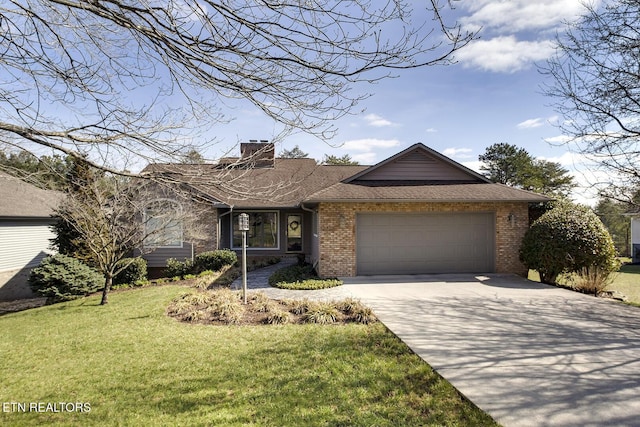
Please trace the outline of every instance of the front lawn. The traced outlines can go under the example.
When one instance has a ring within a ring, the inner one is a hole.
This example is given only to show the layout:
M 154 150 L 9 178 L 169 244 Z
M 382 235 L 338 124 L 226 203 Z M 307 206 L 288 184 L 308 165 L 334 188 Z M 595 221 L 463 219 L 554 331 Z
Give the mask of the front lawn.
M 628 264 L 622 266 L 616 275 L 613 283 L 607 287 L 610 290 L 616 290 L 627 296 L 630 303 L 640 304 L 640 265 L 632 265 Z
M 169 285 L 112 293 L 108 306 L 99 306 L 99 297 L 93 297 L 0 316 L 0 425 L 139 425 L 152 426 L 189 425 L 322 426 L 477 425 L 495 425 L 489 417 L 467 401 L 381 324 L 357 325 L 212 326 L 179 322 L 165 314 L 170 301 L 185 291 L 184 287 Z M 50 412 L 64 408 L 60 402 L 87 404 L 91 412 Z M 22 412 L 13 403 L 36 404 L 43 411 L 50 402 L 49 412 Z

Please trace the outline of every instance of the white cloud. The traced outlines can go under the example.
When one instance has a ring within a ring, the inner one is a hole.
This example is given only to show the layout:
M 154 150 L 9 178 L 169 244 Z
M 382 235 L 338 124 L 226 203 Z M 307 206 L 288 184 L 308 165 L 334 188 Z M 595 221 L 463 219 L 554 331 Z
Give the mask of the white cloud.
M 466 162 L 461 162 L 462 165 L 478 173 L 482 173 L 481 168 L 484 164 L 483 162 L 479 161 L 464 161 Z
M 553 54 L 554 50 L 552 42 L 548 40 L 538 41 L 524 41 L 518 40 L 514 35 L 508 36 L 501 36 L 486 40 L 477 40 L 459 51 L 456 55 L 456 59 L 460 60 L 465 67 L 476 67 L 488 71 L 509 73 L 518 71 L 529 67 L 536 61 L 547 59 Z
M 541 118 L 537 118 L 533 119 L 529 119 L 517 124 L 517 128 L 522 129 L 527 129 L 540 127 L 544 125 L 544 120 Z
M 549 157 L 541 156 L 535 157 L 540 160 L 544 160 L 557 163 L 565 167 L 570 167 L 578 169 L 585 166 L 585 164 L 590 163 L 587 158 L 577 153 L 568 151 L 559 156 Z
M 560 135 L 552 137 L 544 138 L 544 141 L 548 143 L 553 145 L 558 144 L 564 144 L 570 142 L 572 138 L 566 135 Z
M 376 127 L 382 127 L 392 126 L 396 125 L 392 122 L 376 114 L 368 114 L 363 118 L 367 121 L 368 125 Z
M 468 29 L 484 29 L 498 32 L 502 34 L 531 30 L 541 30 L 559 27 L 566 21 L 574 20 L 584 12 L 583 0 L 515 0 L 507 1 L 485 0 L 467 0 L 463 6 L 472 13 L 468 16 L 461 18 L 461 23 Z M 598 4 L 599 0 L 592 3 Z
M 427 133 L 436 133 L 437 131 L 437 129 L 433 128 L 428 128 L 424 131 Z
M 445 156 L 452 157 L 464 158 L 468 158 L 472 157 L 470 153 L 472 153 L 474 149 L 466 148 L 447 148 L 442 152 Z
M 467 0 L 460 5 L 468 14 L 459 19 L 465 29 L 478 32 L 481 38 L 460 50 L 456 56 L 466 67 L 476 67 L 486 71 L 499 72 L 515 72 L 529 67 L 533 62 L 548 59 L 553 53 L 553 38 L 557 31 L 563 30 L 565 23 L 573 21 L 586 12 L 583 0 Z M 591 0 L 588 2 L 597 7 L 603 0 Z
M 352 160 L 356 161 L 362 165 L 371 165 L 377 163 L 377 156 L 375 152 L 369 152 L 365 153 L 362 153 L 351 156 Z
M 366 152 L 381 148 L 391 148 L 396 147 L 400 145 L 400 141 L 393 139 L 385 140 L 381 139 L 369 138 L 353 140 L 346 141 L 342 146 L 341 149 Z
M 556 125 L 558 124 L 560 119 L 558 115 L 555 115 L 550 117 L 546 120 L 550 123 L 554 125 Z

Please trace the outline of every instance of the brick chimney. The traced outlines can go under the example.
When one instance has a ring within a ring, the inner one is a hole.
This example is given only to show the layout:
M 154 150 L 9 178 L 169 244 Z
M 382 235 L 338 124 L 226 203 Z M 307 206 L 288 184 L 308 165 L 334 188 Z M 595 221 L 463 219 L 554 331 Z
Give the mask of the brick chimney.
M 241 155 L 241 160 L 254 167 L 258 167 L 265 168 L 274 167 L 275 151 L 275 147 L 273 143 L 269 143 L 268 140 L 251 140 L 247 143 L 241 143 L 240 147 Z

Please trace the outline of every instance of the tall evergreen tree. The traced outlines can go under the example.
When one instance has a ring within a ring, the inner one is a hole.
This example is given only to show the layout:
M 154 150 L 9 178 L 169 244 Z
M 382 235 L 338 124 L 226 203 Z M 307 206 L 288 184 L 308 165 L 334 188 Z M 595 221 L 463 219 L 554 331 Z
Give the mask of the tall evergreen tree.
M 349 154 L 346 154 L 340 157 L 333 155 L 325 155 L 322 164 L 329 165 L 359 165 L 359 162 L 353 160 Z
M 485 164 L 481 168 L 487 178 L 495 182 L 545 194 L 557 197 L 566 198 L 576 185 L 573 178 L 568 171 L 558 163 L 533 158 L 525 149 L 506 143 L 498 143 L 490 146 L 486 149 L 485 153 L 479 156 L 479 160 Z

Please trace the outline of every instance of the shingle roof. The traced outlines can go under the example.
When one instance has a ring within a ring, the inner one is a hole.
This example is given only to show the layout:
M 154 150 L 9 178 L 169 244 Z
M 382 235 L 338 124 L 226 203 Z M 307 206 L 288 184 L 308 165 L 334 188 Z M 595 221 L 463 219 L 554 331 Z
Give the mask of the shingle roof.
M 180 175 L 180 181 L 189 183 L 192 188 L 223 206 L 233 206 L 239 208 L 276 208 L 297 207 L 302 203 L 363 201 L 426 202 L 539 202 L 552 200 L 543 195 L 490 182 L 485 178 L 421 144 L 417 144 L 374 166 L 343 166 L 319 165 L 312 159 L 275 159 L 274 167 L 258 168 L 224 168 L 217 165 L 151 165 L 145 171 L 171 175 Z M 425 153 L 436 161 L 425 166 L 419 158 L 417 170 L 414 153 Z M 420 167 L 434 167 L 445 166 L 445 173 L 425 174 Z M 405 170 L 398 166 L 404 158 L 410 160 L 409 173 L 393 174 Z M 412 180 L 412 176 L 433 176 L 438 179 L 429 181 Z M 376 180 L 375 176 L 396 176 L 395 180 Z M 450 169 L 457 173 L 446 172 Z
M 244 208 L 260 208 L 269 207 L 276 208 L 297 207 L 311 194 L 328 187 L 367 168 L 366 166 L 343 166 L 319 165 L 312 159 L 287 159 L 275 158 L 274 168 L 232 169 L 222 169 L 215 165 L 151 165 L 145 169 L 150 172 L 159 172 L 167 174 L 180 175 L 180 180 L 187 183 L 197 191 L 222 205 Z
M 25 218 L 44 218 L 48 217 L 53 213 L 53 209 L 59 204 L 63 197 L 62 193 L 54 191 L 41 189 L 36 187 L 10 175 L 0 172 L 0 217 Z
M 377 181 L 368 183 L 361 182 L 355 183 L 347 183 L 341 182 L 319 191 L 309 196 L 306 202 L 343 202 L 354 201 L 367 202 L 374 201 L 401 202 L 405 201 L 414 202 L 420 201 L 425 202 L 479 202 L 483 201 L 500 202 L 539 202 L 552 200 L 545 196 L 535 193 L 506 186 L 501 184 L 487 183 L 428 183 L 408 182 L 400 185 L 396 182 L 381 182 Z

